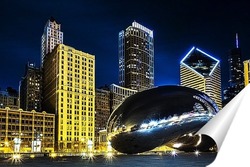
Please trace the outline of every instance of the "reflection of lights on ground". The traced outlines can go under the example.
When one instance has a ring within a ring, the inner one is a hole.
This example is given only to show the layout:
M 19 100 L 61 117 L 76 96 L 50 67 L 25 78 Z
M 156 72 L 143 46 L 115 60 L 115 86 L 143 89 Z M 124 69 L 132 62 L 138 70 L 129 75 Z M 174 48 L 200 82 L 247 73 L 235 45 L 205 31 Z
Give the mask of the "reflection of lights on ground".
M 13 154 L 11 158 L 11 162 L 15 164 L 20 164 L 22 162 L 22 158 L 20 154 Z
M 36 155 L 32 154 L 31 153 L 30 158 L 35 158 L 35 156 Z
M 177 156 L 177 152 L 174 150 L 173 149 L 170 153 L 170 154 L 172 157 L 176 157 Z
M 112 162 L 115 157 L 112 152 L 108 152 L 105 156 L 106 162 Z
M 95 157 L 93 153 L 87 153 L 83 152 L 81 155 L 82 160 L 83 159 L 87 159 L 89 161 L 93 161 Z
M 87 153 L 87 157 L 88 161 L 89 161 L 93 162 L 95 157 L 93 153 L 89 153 L 88 155 Z
M 50 156 L 52 158 L 56 158 L 57 154 L 55 153 L 51 153 Z
M 83 159 L 86 159 L 86 155 L 87 156 L 85 152 L 84 151 L 81 155 L 82 160 Z
M 197 150 L 193 153 L 195 153 L 196 157 L 200 156 L 200 152 Z

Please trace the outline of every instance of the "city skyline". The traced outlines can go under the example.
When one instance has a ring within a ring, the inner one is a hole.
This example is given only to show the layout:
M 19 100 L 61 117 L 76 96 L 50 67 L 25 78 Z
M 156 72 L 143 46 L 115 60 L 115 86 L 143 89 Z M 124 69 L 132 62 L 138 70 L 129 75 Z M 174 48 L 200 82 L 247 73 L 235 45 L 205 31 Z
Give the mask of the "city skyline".
M 229 50 L 235 47 L 235 34 L 239 32 L 239 46 L 242 50 L 243 60 L 249 59 L 250 52 L 247 48 L 249 40 L 246 38 L 250 35 L 250 31 L 246 28 L 250 25 L 249 18 L 250 16 L 247 8 L 249 2 L 239 1 L 236 3 L 230 0 L 227 4 L 214 1 L 204 2 L 202 6 L 194 1 L 192 2 L 171 2 L 165 4 L 154 2 L 143 2 L 143 8 L 139 8 L 141 3 L 137 2 L 133 2 L 134 6 L 130 6 L 128 1 L 117 4 L 114 0 L 109 3 L 101 2 L 97 3 L 90 1 L 86 2 L 76 1 L 72 2 L 66 1 L 56 2 L 52 3 L 48 1 L 38 2 L 27 1 L 21 2 L 10 2 L 4 1 L 4 3 L 1 17 L 4 23 L 0 31 L 1 39 L 0 44 L 2 52 L 0 66 L 0 86 L 3 91 L 8 85 L 17 89 L 20 80 L 24 73 L 27 62 L 34 63 L 38 66 L 40 63 L 40 43 L 44 25 L 52 15 L 60 24 L 65 37 L 64 42 L 75 48 L 96 56 L 96 87 L 106 84 L 118 83 L 118 35 L 119 31 L 130 25 L 134 20 L 154 31 L 155 53 L 155 85 L 179 84 L 179 62 L 187 52 L 194 45 L 202 49 L 211 55 L 220 59 L 222 68 L 222 89 L 228 86 L 229 70 L 227 59 L 228 59 Z

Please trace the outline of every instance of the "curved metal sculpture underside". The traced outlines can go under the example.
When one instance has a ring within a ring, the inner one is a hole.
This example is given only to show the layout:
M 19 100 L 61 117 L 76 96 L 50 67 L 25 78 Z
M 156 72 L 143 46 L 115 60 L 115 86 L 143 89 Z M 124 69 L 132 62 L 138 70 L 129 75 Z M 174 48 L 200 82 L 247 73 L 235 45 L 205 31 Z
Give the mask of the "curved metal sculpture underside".
M 109 140 L 110 140 L 113 148 L 120 152 L 130 154 L 140 153 L 151 150 L 159 146 L 161 146 L 173 140 L 175 140 L 186 134 L 193 133 L 197 131 L 211 119 L 219 110 L 215 103 L 206 94 L 190 88 L 179 86 L 163 86 L 144 91 L 131 96 L 124 101 L 110 116 L 107 127 Z

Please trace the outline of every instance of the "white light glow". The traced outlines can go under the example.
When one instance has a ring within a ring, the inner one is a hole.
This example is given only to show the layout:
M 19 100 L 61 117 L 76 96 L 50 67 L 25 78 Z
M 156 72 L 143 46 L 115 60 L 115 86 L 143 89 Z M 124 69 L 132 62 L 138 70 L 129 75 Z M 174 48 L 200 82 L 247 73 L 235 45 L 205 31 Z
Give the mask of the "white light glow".
M 151 121 L 149 124 L 149 126 L 157 126 L 158 123 L 155 121 Z
M 195 48 L 194 45 L 192 48 L 185 56 L 181 61 L 182 64 L 183 62 L 190 54 Z
M 92 152 L 87 155 L 88 161 L 93 161 L 95 157 L 93 153 Z
M 20 154 L 13 154 L 11 158 L 12 163 L 17 164 L 21 163 L 22 162 L 22 158 Z
M 219 60 L 208 54 L 201 50 L 197 48 L 196 49 L 196 50 L 202 53 L 211 58 L 217 62 L 219 62 Z
M 176 151 L 174 150 L 173 151 L 172 150 L 170 154 L 172 155 L 170 156 L 176 157 L 177 155 Z
M 200 156 L 200 152 L 197 150 L 194 152 L 197 157 Z
M 199 140 L 198 140 L 196 145 L 194 146 L 198 146 L 202 141 L 202 137 L 199 133 L 198 137 L 199 135 Z
M 148 125 L 149 124 L 144 123 L 139 127 L 142 129 L 147 129 Z
M 177 148 L 179 148 L 184 144 L 180 143 L 176 143 L 172 145 L 174 146 L 172 147 Z

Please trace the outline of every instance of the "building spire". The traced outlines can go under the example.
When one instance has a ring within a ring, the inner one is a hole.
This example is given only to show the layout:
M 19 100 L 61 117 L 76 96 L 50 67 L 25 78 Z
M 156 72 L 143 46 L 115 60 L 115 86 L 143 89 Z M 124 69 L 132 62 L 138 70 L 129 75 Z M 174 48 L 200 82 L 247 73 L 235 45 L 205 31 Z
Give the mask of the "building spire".
M 236 33 L 236 48 L 240 48 L 239 47 L 238 34 L 239 33 Z

